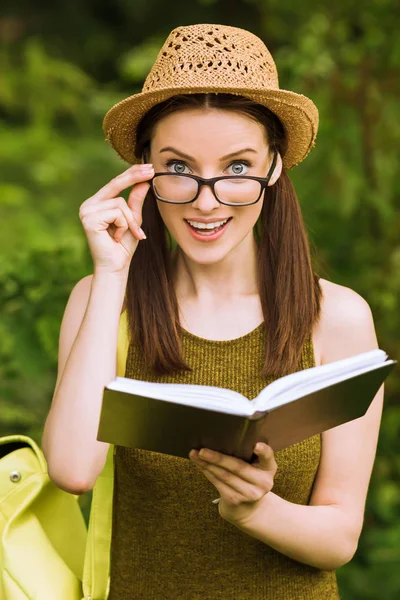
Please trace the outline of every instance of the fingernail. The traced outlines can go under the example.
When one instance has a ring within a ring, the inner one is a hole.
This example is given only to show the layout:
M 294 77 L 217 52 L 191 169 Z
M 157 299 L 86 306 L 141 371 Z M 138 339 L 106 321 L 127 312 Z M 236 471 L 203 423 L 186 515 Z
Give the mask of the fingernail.
M 212 458 L 213 456 L 213 452 L 207 449 L 201 449 L 199 453 L 200 458 Z
M 144 171 L 151 170 L 153 169 L 153 164 L 142 164 L 141 166 L 140 164 L 140 169 Z
M 257 443 L 254 449 L 255 452 L 259 452 L 262 451 L 262 444 L 258 443 Z
M 142 229 L 140 227 L 139 232 L 141 236 L 141 239 L 147 239 L 147 237 Z

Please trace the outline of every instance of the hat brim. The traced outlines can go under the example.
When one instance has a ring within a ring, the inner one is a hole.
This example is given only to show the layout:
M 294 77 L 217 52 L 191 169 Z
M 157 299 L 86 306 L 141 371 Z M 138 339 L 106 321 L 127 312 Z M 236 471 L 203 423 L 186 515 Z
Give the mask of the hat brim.
M 154 106 L 176 95 L 202 93 L 228 93 L 246 97 L 270 109 L 281 121 L 287 135 L 287 150 L 283 158 L 283 167 L 289 169 L 300 163 L 307 155 L 315 143 L 318 127 L 319 116 L 317 107 L 308 97 L 288 90 L 278 89 L 255 90 L 250 88 L 234 88 L 217 86 L 213 87 L 167 88 L 156 91 L 143 92 L 130 96 L 112 107 L 105 116 L 103 122 L 103 129 L 106 139 L 122 159 L 132 164 L 139 162 L 134 153 L 136 127 L 145 114 Z

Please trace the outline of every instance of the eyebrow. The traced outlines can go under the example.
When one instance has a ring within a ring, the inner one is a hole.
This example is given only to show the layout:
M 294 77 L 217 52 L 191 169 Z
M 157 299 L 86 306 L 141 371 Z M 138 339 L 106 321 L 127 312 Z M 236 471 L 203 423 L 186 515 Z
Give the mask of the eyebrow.
M 169 151 L 174 153 L 192 162 L 196 162 L 196 159 L 170 146 L 161 149 L 160 152 L 161 153 Z M 235 156 L 243 154 L 247 152 L 251 152 L 257 154 L 257 152 L 255 149 L 248 147 L 250 148 L 244 148 L 221 157 L 221 162 Z

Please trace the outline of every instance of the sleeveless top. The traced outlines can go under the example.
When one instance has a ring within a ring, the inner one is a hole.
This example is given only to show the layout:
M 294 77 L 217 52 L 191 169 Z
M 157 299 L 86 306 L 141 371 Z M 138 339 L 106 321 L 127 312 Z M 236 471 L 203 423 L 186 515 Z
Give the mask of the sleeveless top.
M 109 600 L 322 600 L 339 599 L 335 572 L 320 570 L 291 559 L 245 533 L 220 517 L 217 506 L 211 502 L 219 495 L 216 489 L 189 459 L 119 446 L 114 447 L 114 487 Z M 262 323 L 258 328 L 239 338 L 227 341 L 210 341 L 181 330 L 183 355 L 192 371 L 165 376 L 157 376 L 147 368 L 135 342 L 128 346 L 125 377 L 151 381 L 211 385 L 235 390 L 252 400 L 273 378 L 260 375 L 265 356 L 265 329 Z M 321 440 L 318 435 L 275 453 L 278 468 L 274 482 L 273 492 L 288 501 L 304 505 L 308 504 L 320 460 Z M 297 370 L 315 366 L 311 335 L 304 346 Z

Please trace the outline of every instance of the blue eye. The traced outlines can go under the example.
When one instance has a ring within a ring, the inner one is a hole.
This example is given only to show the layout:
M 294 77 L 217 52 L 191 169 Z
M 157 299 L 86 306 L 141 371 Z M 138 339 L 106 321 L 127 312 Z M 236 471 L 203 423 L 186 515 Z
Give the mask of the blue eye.
M 172 167 L 172 172 L 178 174 L 184 174 L 187 167 L 183 161 L 173 160 L 171 160 L 166 162 L 166 166 L 168 167 Z
M 236 161 L 230 165 L 229 164 L 229 169 L 230 167 L 232 171 L 231 175 L 246 175 L 248 167 L 252 165 L 247 161 Z

